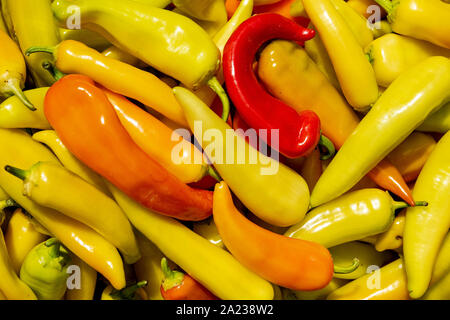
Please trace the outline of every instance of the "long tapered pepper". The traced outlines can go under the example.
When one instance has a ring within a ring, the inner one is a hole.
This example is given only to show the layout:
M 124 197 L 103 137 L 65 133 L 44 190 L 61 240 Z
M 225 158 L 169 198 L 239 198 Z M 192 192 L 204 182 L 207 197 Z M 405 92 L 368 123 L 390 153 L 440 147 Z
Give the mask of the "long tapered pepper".
M 262 52 L 258 64 L 258 76 L 270 93 L 290 105 L 299 112 L 310 109 L 320 117 L 323 134 L 332 141 L 336 149 L 340 148 L 358 125 L 359 118 L 336 89 L 330 83 L 320 71 L 318 67 L 301 47 L 292 42 L 277 40 L 268 45 Z M 401 197 L 410 204 L 413 204 L 411 193 L 406 183 L 397 169 L 388 160 L 383 160 L 367 175 L 381 187 L 390 191 Z M 306 48 L 314 39 L 306 42 Z
M 296 290 L 316 290 L 325 287 L 331 280 L 333 273 L 333 263 L 330 253 L 323 247 L 317 243 L 284 237 L 258 227 L 242 216 L 234 206 L 231 194 L 225 182 L 216 185 L 214 196 L 214 207 L 213 212 L 214 220 L 228 250 L 244 265 L 255 273 L 277 285 Z
M 29 48 L 33 46 L 54 46 L 58 44 L 59 40 L 59 31 L 54 21 L 50 5 L 50 1 L 46 0 L 7 0 L 2 1 L 3 9 L 3 14 L 8 16 L 11 21 L 11 28 L 10 33 L 16 37 L 21 49 L 23 53 Z M 51 65 L 51 56 L 46 53 L 40 53 L 30 57 L 25 57 L 32 76 L 35 83 L 38 87 L 47 86 L 54 83 L 55 79 L 48 69 Z M 28 14 L 32 11 L 32 17 Z
M 146 112 L 123 97 L 108 90 L 103 90 L 111 104 L 112 104 L 121 123 L 130 135 L 134 142 L 147 154 L 161 164 L 171 173 L 185 183 L 190 183 L 197 182 L 205 176 L 208 168 L 206 161 L 195 163 L 194 159 L 202 158 L 201 151 L 183 137 L 166 126 L 150 114 Z M 177 162 L 174 161 L 177 156 Z
M 445 133 L 450 130 L 450 102 L 443 106 L 437 111 L 430 115 L 417 129 L 418 131 L 431 132 Z
M 158 247 L 168 259 L 174 262 L 219 298 L 224 300 L 229 299 L 272 300 L 274 293 L 272 285 L 244 267 L 226 251 L 213 245 L 207 240 L 198 235 L 182 224 L 171 218 L 162 216 L 146 209 L 130 199 L 116 188 L 111 185 L 111 190 L 117 202 L 128 216 L 133 225 Z
M 390 23 L 394 32 L 415 38 L 425 40 L 440 46 L 450 49 L 450 39 L 448 36 L 450 33 L 450 21 L 448 18 L 450 15 L 450 5 L 444 1 L 440 0 L 398 0 L 394 1 L 388 0 L 375 0 L 388 14 L 387 18 Z
M 399 170 L 406 182 L 410 182 L 416 180 L 418 176 L 433 150 L 436 144 L 435 140 L 429 135 L 418 132 L 414 132 L 391 152 L 387 157 Z
M 381 233 L 387 230 L 393 222 L 394 216 L 397 209 L 408 207 L 407 203 L 394 201 L 389 194 L 378 189 L 362 189 L 342 196 L 310 211 L 307 216 L 303 220 L 286 231 L 285 235 L 291 237 L 313 241 L 323 244 L 326 247 L 330 247 Z M 423 202 L 419 202 L 415 205 L 427 205 Z
M 72 40 L 67 40 L 62 42 L 54 48 L 32 48 L 27 51 L 27 54 L 37 51 L 45 51 L 53 53 L 56 63 L 56 67 L 61 71 L 68 74 L 73 73 L 86 75 L 110 90 L 134 99 L 155 110 L 179 124 L 185 125 L 186 121 L 179 105 L 173 95 L 169 86 L 152 74 L 120 61 L 105 56 L 80 42 Z
M 307 13 L 313 24 L 317 30 L 327 50 L 337 75 L 342 90 L 349 104 L 357 110 L 364 110 L 378 99 L 378 88 L 373 70 L 362 49 L 344 19 L 329 0 L 304 0 L 303 2 Z M 352 64 L 347 62 L 352 60 Z
M 302 27 L 278 14 L 268 14 L 255 15 L 240 25 L 231 37 L 224 49 L 223 64 L 225 80 L 230 97 L 245 122 L 258 131 L 262 129 L 268 130 L 266 141 L 269 145 L 272 138 L 272 130 L 279 129 L 279 150 L 283 155 L 294 158 L 309 154 L 315 147 L 319 141 L 320 135 L 320 120 L 313 112 L 307 111 L 300 114 L 279 100 L 269 95 L 258 81 L 253 71 L 253 61 L 256 53 L 262 44 L 269 40 L 280 38 L 299 41 L 305 41 L 314 37 L 314 31 Z
M 185 111 L 186 117 L 195 135 L 221 177 L 226 181 L 230 188 L 250 211 L 265 221 L 276 226 L 289 226 L 302 220 L 308 208 L 309 190 L 305 180 L 293 170 L 273 159 L 262 154 L 252 147 L 227 124 L 223 121 L 193 93 L 182 87 L 172 89 Z M 202 132 L 211 129 L 219 133 L 221 138 L 227 140 L 220 144 L 209 143 L 203 139 Z M 213 152 L 221 157 L 213 158 Z M 234 144 L 228 150 L 227 147 L 229 143 Z
M 14 96 L 7 99 L 0 104 L 0 128 L 9 128 L 13 129 L 20 128 L 47 129 L 52 128 L 45 117 L 43 105 L 45 96 L 48 90 L 48 87 L 42 87 L 24 91 L 24 94 L 34 107 L 36 111 L 33 111 L 26 107 L 18 97 Z
M 115 288 L 120 289 L 125 286 L 125 280 L 123 262 L 119 253 L 115 247 L 92 229 L 79 222 L 64 215 L 54 210 L 40 206 L 23 195 L 23 183 L 18 179 L 3 170 L 0 170 L 0 186 L 23 208 L 29 213 L 53 235 L 58 239 L 72 252 L 80 257 L 92 267 L 100 273 L 113 284 Z M 54 163 L 59 163 L 51 151 L 41 144 L 35 141 L 26 133 L 20 130 L 4 129 L 0 129 L 0 144 L 10 152 L 1 153 L 0 160 L 0 168 L 9 164 L 18 167 L 28 167 L 39 161 L 50 161 Z
M 120 250 L 124 257 L 125 262 L 131 264 L 139 260 L 140 254 L 134 234 L 131 225 L 125 215 L 117 204 L 110 198 L 80 177 L 61 166 L 46 162 L 38 162 L 30 168 L 17 168 L 6 165 L 5 170 L 22 180 L 23 180 L 23 194 L 42 206 L 51 208 L 83 223 L 92 228 L 102 235 Z
M 79 283 L 75 283 L 75 287 L 68 287 L 65 296 L 65 300 L 93 300 L 95 292 L 97 280 L 97 272 L 86 263 L 77 256 L 71 253 L 70 252 L 71 260 L 71 266 L 76 266 L 79 268 L 79 272 L 80 278 L 75 281 L 79 281 Z
M 21 208 L 15 210 L 10 219 L 5 234 L 5 240 L 10 259 L 16 273 L 19 274 L 21 266 L 26 256 L 30 250 L 40 243 L 42 243 L 47 237 L 36 230 L 34 226 L 27 216 L 26 216 Z
M 79 160 L 72 154 L 67 149 L 60 139 L 57 134 L 54 130 L 44 130 L 36 133 L 32 135 L 33 140 L 40 142 L 44 144 L 51 149 L 65 168 L 71 171 L 79 176 L 97 188 L 105 194 L 110 195 L 110 193 L 102 177 L 97 174 L 87 167 Z
M 0 96 L 6 98 L 14 95 L 28 108 L 34 112 L 35 108 L 25 95 L 22 90 L 24 88 L 26 77 L 26 66 L 24 58 L 20 49 L 17 45 L 7 34 L 7 33 L 0 30 L 0 42 L 2 49 L 0 52 Z
M 158 70 L 178 80 L 191 89 L 196 89 L 207 84 L 219 95 L 227 114 L 229 107 L 229 102 L 226 94 L 215 76 L 219 68 L 221 61 L 220 52 L 206 31 L 190 19 L 174 12 L 150 6 L 130 0 L 116 1 L 113 6 L 109 0 L 62 0 L 53 2 L 52 7 L 56 20 L 60 23 L 65 23 L 70 14 L 68 8 L 74 4 L 79 6 L 82 17 L 81 27 L 96 31 L 107 38 L 111 43 L 137 57 L 144 62 Z
M 407 210 L 403 242 L 403 248 L 406 270 L 408 281 L 408 289 L 412 298 L 419 298 L 424 294 L 428 287 L 432 274 L 433 267 L 441 245 L 450 226 L 450 205 L 449 201 L 450 187 L 450 133 L 446 133 L 439 141 L 420 174 L 416 182 L 413 192 L 414 197 L 425 197 L 430 204 L 425 208 L 416 208 Z
M 432 113 L 440 108 L 450 97 L 450 59 L 437 56 L 428 59 L 400 75 L 383 94 L 364 118 L 333 159 L 317 183 L 311 195 L 311 205 L 315 207 L 337 197 L 347 191 L 367 173 L 375 167 L 378 162 L 397 146 Z M 349 168 L 348 163 L 353 163 Z M 345 167 L 345 172 L 341 169 Z
M 410 68 L 429 57 L 434 56 L 441 56 L 450 57 L 450 50 L 430 43 L 428 42 L 392 33 L 383 36 L 375 40 L 366 47 L 365 51 L 374 69 L 377 82 L 380 86 L 387 87 L 404 71 Z
M 64 145 L 80 160 L 93 170 L 104 177 L 134 199 L 145 206 L 164 214 L 184 220 L 203 220 L 212 214 L 212 195 L 210 191 L 192 189 L 170 173 L 154 160 L 147 156 L 134 142 L 122 126 L 113 108 L 104 92 L 94 84 L 92 80 L 84 76 L 78 75 L 70 75 L 63 78 L 53 85 L 46 96 L 45 105 L 45 113 L 49 121 L 55 129 Z M 70 96 L 70 102 L 66 99 Z

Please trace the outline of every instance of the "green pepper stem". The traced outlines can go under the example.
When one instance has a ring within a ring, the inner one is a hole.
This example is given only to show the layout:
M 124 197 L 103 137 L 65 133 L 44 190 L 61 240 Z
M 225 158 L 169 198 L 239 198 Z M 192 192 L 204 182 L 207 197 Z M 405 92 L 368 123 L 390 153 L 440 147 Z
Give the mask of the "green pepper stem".
M 55 47 L 42 47 L 34 46 L 36 47 L 32 47 L 25 51 L 25 55 L 28 56 L 29 56 L 34 53 L 48 53 L 53 55 L 55 52 Z
M 48 61 L 44 61 L 46 62 L 43 62 L 42 67 L 50 73 L 56 81 L 57 81 L 64 77 L 66 75 L 58 69 L 54 64 Z
M 36 111 L 36 109 L 26 96 L 22 90 L 20 84 L 20 80 L 16 79 L 9 79 L 8 82 L 5 87 L 7 91 L 11 93 L 17 97 L 26 107 L 32 111 Z
M 219 182 L 223 181 L 222 180 L 220 176 L 216 170 L 211 166 L 209 166 L 207 172 L 209 176 L 210 176 Z
M 353 261 L 352 265 L 346 267 L 334 265 L 334 273 L 339 274 L 346 274 L 354 272 L 360 265 L 360 262 L 358 258 L 354 258 Z
M 8 165 L 3 169 L 9 173 L 13 175 L 22 180 L 26 180 L 29 176 L 30 175 L 30 171 L 17 168 Z
M 208 86 L 217 94 L 220 99 L 222 103 L 223 110 L 222 115 L 222 119 L 227 123 L 228 119 L 230 112 L 230 102 L 227 94 L 223 88 L 221 84 L 216 77 L 212 77 L 208 82 Z
M 388 14 L 391 14 L 393 10 L 393 4 L 391 0 L 374 0 L 377 4 L 381 6 Z
M 334 144 L 333 145 L 332 141 L 322 134 L 320 137 L 319 143 L 318 144 L 320 148 L 326 150 L 326 153 L 322 153 L 322 150 L 320 159 L 323 160 L 327 160 L 331 158 L 335 155 L 336 151 Z
M 60 249 L 61 243 L 55 238 L 51 238 L 45 242 L 45 246 L 50 248 L 49 252 L 49 256 L 53 258 L 57 258 L 60 257 Z
M 393 201 L 393 204 L 392 204 L 394 212 L 398 210 L 398 209 L 402 209 L 407 208 L 412 206 L 408 204 L 408 203 L 400 201 Z M 428 206 L 428 202 L 424 201 L 416 201 L 414 204 L 414 206 Z
M 163 274 L 164 279 L 163 280 L 162 285 L 164 290 L 167 291 L 175 287 L 181 285 L 184 280 L 184 273 L 175 270 L 171 270 L 168 264 L 168 262 L 166 258 L 162 258 L 161 263 L 161 267 Z
M 114 298 L 116 300 L 134 300 L 134 297 L 137 290 L 146 286 L 148 282 L 145 280 L 136 283 L 132 285 L 121 290 L 117 290 L 110 293 L 110 296 Z

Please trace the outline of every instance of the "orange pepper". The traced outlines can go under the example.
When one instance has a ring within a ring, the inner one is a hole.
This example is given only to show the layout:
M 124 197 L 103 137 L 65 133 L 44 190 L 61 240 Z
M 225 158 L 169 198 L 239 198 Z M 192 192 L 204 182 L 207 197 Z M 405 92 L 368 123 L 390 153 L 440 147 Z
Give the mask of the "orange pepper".
M 419 174 L 434 148 L 436 143 L 432 136 L 419 132 L 413 132 L 405 141 L 398 146 L 388 155 L 388 159 L 396 166 L 404 178 L 406 182 L 410 182 L 416 180 Z
M 225 5 L 227 13 L 228 19 L 230 19 L 231 18 L 238 7 L 240 3 L 240 0 L 226 0 Z
M 236 259 L 250 270 L 272 283 L 294 290 L 316 290 L 325 287 L 331 280 L 333 276 L 333 263 L 332 258 L 328 250 L 320 244 L 308 241 L 286 237 L 261 228 L 247 219 L 235 208 L 231 193 L 226 183 L 222 182 L 215 187 L 213 206 L 213 215 L 215 223 L 226 247 Z

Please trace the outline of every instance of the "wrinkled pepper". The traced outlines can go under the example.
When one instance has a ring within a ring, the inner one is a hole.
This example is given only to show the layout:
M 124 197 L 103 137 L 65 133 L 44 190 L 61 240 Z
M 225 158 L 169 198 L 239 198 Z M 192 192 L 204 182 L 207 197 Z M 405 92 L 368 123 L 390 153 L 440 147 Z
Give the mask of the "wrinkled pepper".
M 445 133 L 450 130 L 450 102 L 448 102 L 437 111 L 430 115 L 417 129 L 418 131 L 431 132 Z
M 318 144 L 320 137 L 320 121 L 316 114 L 310 111 L 305 111 L 299 114 L 288 105 L 268 94 L 258 81 L 253 71 L 253 63 L 256 52 L 265 42 L 278 38 L 300 41 L 305 41 L 314 37 L 314 31 L 302 27 L 278 14 L 267 13 L 256 15 L 248 19 L 237 28 L 225 46 L 223 58 L 223 67 L 226 86 L 231 99 L 245 122 L 256 130 L 267 130 L 266 143 L 274 148 L 271 143 L 273 130 L 277 130 L 278 149 L 281 154 L 291 158 L 297 158 L 309 154 Z
M 323 288 L 330 282 L 333 275 L 333 262 L 329 251 L 318 243 L 289 238 L 271 232 L 259 227 L 243 217 L 239 211 L 234 206 L 231 194 L 226 183 L 222 182 L 215 186 L 213 214 L 214 220 L 226 247 L 240 263 L 270 282 L 294 290 L 317 290 Z
M 34 133 L 31 139 L 42 143 L 49 147 L 66 169 L 67 169 L 76 174 L 85 180 L 107 195 L 110 195 L 110 193 L 102 177 L 101 177 L 90 169 L 74 156 L 65 146 L 62 142 L 57 134 L 54 130 L 44 130 Z
M 417 179 L 422 169 L 435 147 L 436 143 L 432 136 L 419 132 L 413 132 L 386 157 L 399 169 L 406 182 L 411 182 Z
M 317 30 L 326 48 L 332 62 L 343 93 L 350 105 L 357 110 L 364 110 L 378 99 L 378 88 L 373 70 L 362 49 L 348 25 L 333 5 L 330 0 L 303 0 L 306 12 Z M 347 62 L 352 60 L 352 64 Z
M 0 42 L 2 49 L 0 52 L 0 96 L 7 98 L 11 96 L 15 96 L 28 108 L 33 111 L 37 110 L 28 99 L 22 90 L 24 88 L 26 77 L 26 63 L 18 45 L 9 37 L 7 33 L 0 30 Z
M 397 146 L 432 113 L 440 108 L 450 97 L 450 60 L 443 57 L 436 56 L 430 58 L 401 74 L 382 95 L 369 112 L 362 120 L 351 136 L 347 139 L 320 178 L 311 194 L 311 205 L 314 207 L 329 201 L 346 192 Z M 349 162 L 353 166 L 348 166 Z
M 10 20 L 11 29 L 9 34 L 14 34 L 18 42 L 23 53 L 29 48 L 35 46 L 56 46 L 59 42 L 59 31 L 54 21 L 52 11 L 50 6 L 51 2 L 48 0 L 2 0 L 3 14 L 7 16 L 6 20 Z M 26 61 L 35 84 L 39 87 L 51 85 L 55 80 L 51 72 L 52 64 L 51 56 L 46 53 L 40 53 L 30 57 L 25 57 Z
M 80 272 L 79 287 L 72 288 L 68 287 L 65 296 L 65 300 L 93 300 L 95 292 L 97 281 L 97 272 L 86 263 L 77 256 L 71 253 L 70 252 L 71 262 L 71 266 L 77 266 Z
M 258 76 L 270 93 L 288 104 L 299 112 L 310 109 L 318 115 L 321 121 L 322 131 L 333 143 L 336 149 L 340 148 L 358 125 L 359 118 L 336 89 L 330 83 L 312 60 L 301 47 L 291 42 L 278 40 L 271 43 L 262 51 L 258 65 Z M 369 172 L 368 176 L 380 186 L 399 196 L 409 203 L 413 204 L 411 193 L 400 173 L 388 160 L 382 160 L 375 169 Z M 313 41 L 314 39 L 306 42 L 305 47 Z
M 378 189 L 362 189 L 344 195 L 338 198 L 311 210 L 303 220 L 286 231 L 285 235 L 290 237 L 318 242 L 328 248 L 348 242 L 362 239 L 377 234 L 384 232 L 390 227 L 394 219 L 396 209 L 406 208 L 408 203 L 402 202 L 394 201 L 388 193 Z M 417 202 L 416 205 L 427 205 L 423 202 Z
M 404 228 L 406 217 L 406 210 L 402 210 L 395 218 L 393 222 L 387 231 L 378 235 L 375 243 L 374 244 L 376 250 L 378 251 L 393 250 L 401 248 L 403 244 L 403 236 Z
M 80 75 L 70 75 L 63 78 L 53 85 L 46 96 L 45 105 L 45 113 L 61 140 L 70 152 L 90 168 L 124 191 L 128 195 L 145 206 L 161 213 L 185 220 L 202 220 L 211 215 L 212 207 L 212 193 L 208 191 L 192 189 L 170 173 L 158 163 L 149 157 L 136 145 L 122 125 L 107 97 L 101 89 L 97 87 L 91 79 Z
M 30 48 L 27 52 L 30 56 L 34 52 L 45 51 L 53 53 L 56 63 L 56 67 L 62 72 L 69 74 L 82 74 L 87 76 L 110 90 L 134 99 L 159 112 L 165 116 L 181 125 L 185 125 L 186 121 L 179 105 L 173 96 L 169 86 L 152 74 L 115 59 L 109 58 L 79 42 L 71 40 L 61 42 L 56 48 Z
M 391 25 L 393 32 L 419 39 L 428 41 L 437 45 L 450 49 L 450 21 L 448 18 L 450 15 L 450 5 L 442 0 L 398 0 L 394 1 L 388 0 L 375 0 L 388 14 L 387 18 Z
M 164 300 L 217 300 L 217 297 L 215 296 L 203 286 L 189 275 L 177 270 L 171 270 L 165 257 L 161 261 L 161 267 L 164 277 L 161 283 L 160 290 Z
M 46 240 L 46 236 L 38 232 L 30 220 L 26 215 L 21 208 L 15 210 L 10 219 L 5 234 L 5 240 L 11 263 L 17 274 L 19 274 L 21 266 L 26 256 L 32 248 Z
M 32 111 L 24 105 L 22 101 L 17 96 L 13 96 L 7 99 L 0 104 L 0 128 L 9 128 L 14 129 L 19 128 L 50 129 L 51 127 L 44 115 L 44 99 L 49 87 L 43 87 L 24 91 L 24 94 L 36 110 Z
M 131 264 L 139 260 L 140 254 L 131 225 L 119 206 L 109 197 L 81 178 L 60 165 L 47 162 L 38 162 L 29 168 L 18 168 L 6 165 L 5 170 L 23 181 L 23 194 L 38 204 L 58 211 L 89 226 L 118 248 L 124 257 L 126 263 Z
M 136 235 L 138 242 L 139 248 L 143 257 L 133 265 L 138 282 L 145 280 L 149 283 L 143 288 L 146 292 L 147 296 L 149 300 L 163 300 L 160 289 L 161 283 L 163 279 L 163 272 L 161 268 L 161 261 L 164 256 L 158 248 L 140 232 L 136 230 Z
M 293 170 L 273 159 L 262 154 L 252 147 L 227 124 L 196 96 L 187 89 L 180 87 L 174 87 L 174 93 L 184 110 L 192 131 L 212 162 L 222 179 L 226 181 L 230 188 L 250 211 L 265 221 L 276 226 L 289 226 L 302 220 L 308 208 L 309 190 L 305 180 Z M 233 143 L 233 147 L 227 148 L 226 143 L 216 145 L 205 140 L 200 134 L 212 128 L 221 134 L 221 138 L 226 137 L 228 144 Z M 211 154 L 213 150 L 216 155 L 221 154 L 222 158 L 215 161 Z
M 134 226 L 160 249 L 166 257 L 175 263 L 220 299 L 229 300 L 249 299 L 254 300 L 273 300 L 274 291 L 272 285 L 244 267 L 229 253 L 212 244 L 207 240 L 198 235 L 182 224 L 175 220 L 155 213 L 143 207 L 128 197 L 122 192 L 110 184 L 111 192 Z
M 411 298 L 418 299 L 427 291 L 432 274 L 432 271 L 441 245 L 450 227 L 450 204 L 449 200 L 450 188 L 450 131 L 440 139 L 417 179 L 413 192 L 414 197 L 426 198 L 429 204 L 426 208 L 409 208 L 406 213 L 406 218 L 403 239 L 403 246 L 404 258 L 408 282 L 408 288 Z
M 208 166 L 199 149 L 187 140 L 191 137 L 190 133 L 183 137 L 176 132 L 172 130 L 150 114 L 146 112 L 125 98 L 108 90 L 103 90 L 109 101 L 113 106 L 121 123 L 133 140 L 147 155 L 161 164 L 172 174 L 185 183 L 191 183 L 196 182 L 203 178 L 207 172 Z M 202 159 L 198 163 L 193 160 Z
M 101 300 L 140 300 L 141 298 L 140 293 L 139 295 L 139 290 L 143 288 L 147 285 L 147 281 L 144 280 L 136 283 L 125 288 L 120 290 L 116 290 L 111 286 L 110 285 L 106 287 L 103 291 L 101 296 Z
M 59 0 L 52 3 L 54 15 L 59 23 L 64 23 L 69 15 L 67 8 L 74 4 L 79 6 L 83 18 L 81 22 L 82 26 L 97 32 L 106 37 L 114 45 L 135 56 L 144 62 L 165 74 L 178 80 L 188 87 L 194 90 L 206 84 L 212 88 L 220 97 L 225 109 L 229 111 L 229 103 L 228 98 L 220 83 L 215 76 L 219 68 L 221 61 L 220 52 L 206 31 L 190 19 L 172 11 L 153 7 L 129 0 L 116 1 L 113 6 L 109 0 Z
M 40 206 L 23 195 L 23 183 L 18 179 L 9 174 L 4 170 L 0 170 L 0 186 L 25 210 L 29 213 L 55 237 L 61 241 L 70 251 L 77 255 L 111 282 L 118 289 L 125 287 L 125 280 L 123 262 L 119 253 L 115 247 L 93 230 L 83 224 L 60 213 L 52 209 Z M 10 152 L 1 153 L 0 162 L 0 167 L 4 167 L 9 164 L 18 167 L 28 168 L 38 161 L 50 161 L 56 164 L 59 163 L 51 151 L 41 144 L 33 140 L 28 134 L 21 130 L 5 129 L 0 129 L 0 144 Z
M 439 56 L 450 57 L 450 50 L 433 44 L 423 40 L 420 40 L 392 33 L 390 33 L 375 40 L 366 47 L 365 51 L 373 67 L 377 81 L 380 86 L 387 87 L 404 71 L 409 69 L 429 57 L 434 56 Z
M 68 277 L 67 269 L 72 261 L 66 248 L 55 238 L 52 238 L 34 247 L 27 255 L 20 269 L 20 279 L 28 285 L 34 292 L 39 300 L 61 300 L 65 294 L 67 286 L 66 281 Z

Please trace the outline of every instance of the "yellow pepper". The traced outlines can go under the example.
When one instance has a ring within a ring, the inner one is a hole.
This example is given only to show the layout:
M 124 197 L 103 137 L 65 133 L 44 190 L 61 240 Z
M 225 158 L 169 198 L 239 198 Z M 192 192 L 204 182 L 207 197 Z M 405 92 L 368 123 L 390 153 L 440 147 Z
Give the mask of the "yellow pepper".
M 0 31 L 2 31 L 6 33 L 9 33 L 8 29 L 5 23 L 2 12 L 2 10 L 0 7 Z
M 225 246 L 212 217 L 206 220 L 199 222 L 194 223 L 193 230 L 195 232 L 206 239 L 210 242 L 219 247 L 223 249 L 225 248 Z
M 229 299 L 234 300 L 246 299 L 253 300 L 261 299 L 270 301 L 274 296 L 273 286 L 244 267 L 228 252 L 214 245 L 177 221 L 153 212 L 133 201 L 110 184 L 111 191 L 117 202 L 128 216 L 133 225 L 158 247 L 163 253 L 167 257 L 175 263 L 219 298 L 225 300 Z
M 443 106 L 437 111 L 430 115 L 417 129 L 418 131 L 431 132 L 445 133 L 450 130 L 450 102 Z
M 142 61 L 128 53 L 114 46 L 111 46 L 102 51 L 103 55 L 108 58 L 117 60 L 133 66 L 138 68 L 145 67 L 145 65 Z
M 404 228 L 406 217 L 406 210 L 402 210 L 395 218 L 392 224 L 389 229 L 385 232 L 380 234 L 376 240 L 375 245 L 374 243 L 376 251 L 394 250 L 402 247 L 403 243 L 403 236 Z
M 161 268 L 161 261 L 164 256 L 158 248 L 141 233 L 137 230 L 136 235 L 138 243 L 142 256 L 134 265 L 134 269 L 136 276 L 138 282 L 146 280 L 148 282 L 147 286 L 143 288 L 145 291 L 149 300 L 163 300 L 160 289 L 161 284 L 164 278 L 163 272 Z
M 428 207 L 422 207 L 408 208 L 406 214 L 406 218 L 403 242 L 403 248 L 405 264 L 408 281 L 408 288 L 411 298 L 419 298 L 427 291 L 432 275 L 433 268 L 441 245 L 450 227 L 450 204 L 449 200 L 450 188 L 450 132 L 448 132 L 439 141 L 421 172 L 414 187 L 413 193 L 413 197 L 426 199 L 428 203 Z
M 13 129 L 18 128 L 49 129 L 51 128 L 44 114 L 44 99 L 49 87 L 43 87 L 24 91 L 24 94 L 31 103 L 37 110 L 32 111 L 24 105 L 22 101 L 17 96 L 13 96 L 7 99 L 0 104 L 0 128 L 9 128 Z
M 6 245 L 12 265 L 17 274 L 19 274 L 20 268 L 28 252 L 33 248 L 44 241 L 47 237 L 36 230 L 34 226 L 27 216 L 24 214 L 23 210 L 19 208 L 14 211 L 9 222 L 5 235 L 5 239 Z
M 143 288 L 147 285 L 147 281 L 144 280 L 129 286 L 125 288 L 120 290 L 116 290 L 109 284 L 103 291 L 101 296 L 101 300 L 147 300 L 147 296 L 143 297 L 141 293 Z
M 375 24 L 371 25 L 371 29 L 373 34 L 373 38 L 376 39 L 377 39 L 387 34 L 391 34 L 392 33 L 392 29 L 389 23 L 385 20 L 382 20 L 377 22 L 379 24 Z
M 303 2 L 307 13 L 318 32 L 326 48 L 332 62 L 343 93 L 350 105 L 357 110 L 364 110 L 377 100 L 378 96 L 378 88 L 373 70 L 362 49 L 351 30 L 343 18 L 329 0 L 304 0 Z
M 69 29 L 59 28 L 60 37 L 61 41 L 69 40 L 73 40 L 81 42 L 90 47 L 100 52 L 104 50 L 111 46 L 110 42 L 96 32 L 84 29 Z
M 17 44 L 10 38 L 6 32 L 0 30 L 0 40 L 1 48 L 0 55 L 0 96 L 7 98 L 11 96 L 16 96 L 28 108 L 34 112 L 36 109 L 24 94 L 22 90 L 25 86 L 26 74 L 26 66 L 24 58 Z
M 298 300 L 323 300 L 331 293 L 344 285 L 350 281 L 348 280 L 336 278 L 333 278 L 330 282 L 325 288 L 317 290 L 309 291 L 292 291 L 292 292 Z
M 82 259 L 106 278 L 118 289 L 125 287 L 125 278 L 122 258 L 116 248 L 92 229 L 79 222 L 64 215 L 54 210 L 40 206 L 23 195 L 23 184 L 16 178 L 12 176 L 4 170 L 0 170 L 0 186 L 22 207 L 28 212 L 54 236 L 58 239 L 71 251 Z M 33 140 L 29 135 L 22 131 L 10 129 L 0 129 L 0 143 L 3 147 L 7 148 L 9 152 L 1 153 L 0 160 L 0 168 L 4 168 L 8 164 L 20 167 L 27 167 L 32 165 L 37 161 L 49 161 L 57 164 L 59 163 L 55 156 L 49 150 L 39 143 Z
M 366 18 L 369 18 L 374 12 L 373 10 L 369 10 L 369 7 L 374 5 L 380 9 L 381 16 L 380 17 L 382 18 L 386 16 L 386 12 L 379 6 L 378 6 L 374 0 L 347 0 L 347 4 L 360 14 Z
M 19 278 L 14 269 L 9 257 L 4 238 L 3 233 L 0 228 L 0 272 L 2 280 L 0 282 L 0 292 L 9 300 L 35 300 L 37 299 L 35 295 L 31 289 L 21 280 Z
M 67 288 L 65 296 L 65 300 L 93 300 L 97 282 L 97 272 L 86 263 L 77 256 L 71 253 L 70 254 L 72 261 L 71 265 L 79 267 L 80 275 L 79 283 L 79 287 L 72 288 Z
M 422 300 L 450 300 L 450 271 L 446 276 L 437 283 L 429 288 L 425 294 L 422 298 Z
M 430 43 L 426 41 L 416 39 L 400 35 L 394 33 L 390 33 L 375 40 L 366 47 L 365 51 L 373 67 L 377 81 L 380 86 L 387 87 L 404 71 L 416 65 L 427 58 L 436 55 L 441 56 L 450 57 L 450 50 Z
M 36 133 L 32 136 L 32 139 L 42 143 L 49 147 L 57 157 L 64 167 L 76 174 L 94 186 L 107 195 L 111 195 L 103 180 L 100 176 L 85 165 L 74 156 L 65 146 L 57 135 L 56 131 L 52 130 L 44 130 Z

